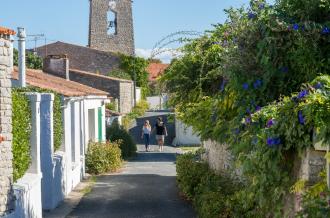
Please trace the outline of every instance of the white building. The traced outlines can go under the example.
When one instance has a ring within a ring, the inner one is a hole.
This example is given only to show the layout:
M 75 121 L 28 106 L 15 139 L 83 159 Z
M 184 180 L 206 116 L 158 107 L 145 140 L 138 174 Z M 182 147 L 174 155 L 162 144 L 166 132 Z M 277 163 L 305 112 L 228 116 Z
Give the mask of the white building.
M 64 130 L 62 146 L 59 150 L 54 151 L 53 138 L 53 108 L 54 94 L 41 94 L 38 112 L 41 120 L 36 122 L 40 130 L 40 161 L 42 177 L 41 184 L 41 193 L 39 193 L 42 199 L 42 209 L 49 210 L 56 208 L 59 204 L 75 187 L 81 181 L 85 174 L 85 155 L 87 151 L 89 141 L 97 141 L 101 142 L 106 140 L 105 119 L 105 105 L 108 93 L 58 77 L 47 74 L 39 70 L 26 70 L 26 81 L 28 85 L 50 90 L 62 95 L 63 121 Z M 14 86 L 18 84 L 18 73 L 16 68 L 13 73 L 13 77 L 12 82 Z M 34 198 L 38 198 L 38 194 L 34 193 Z

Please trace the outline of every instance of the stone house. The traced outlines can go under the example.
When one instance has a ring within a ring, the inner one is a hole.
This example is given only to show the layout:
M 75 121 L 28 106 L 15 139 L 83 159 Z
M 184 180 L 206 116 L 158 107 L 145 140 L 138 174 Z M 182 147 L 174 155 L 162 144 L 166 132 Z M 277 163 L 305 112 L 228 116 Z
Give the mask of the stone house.
M 65 55 L 48 55 L 44 60 L 44 71 L 55 76 L 64 78 L 68 80 L 73 81 L 107 92 L 110 97 L 118 100 L 118 107 L 120 113 L 129 113 L 133 107 L 134 103 L 134 86 L 133 82 L 134 81 L 100 75 L 78 69 L 74 69 L 71 64 L 71 60 Z

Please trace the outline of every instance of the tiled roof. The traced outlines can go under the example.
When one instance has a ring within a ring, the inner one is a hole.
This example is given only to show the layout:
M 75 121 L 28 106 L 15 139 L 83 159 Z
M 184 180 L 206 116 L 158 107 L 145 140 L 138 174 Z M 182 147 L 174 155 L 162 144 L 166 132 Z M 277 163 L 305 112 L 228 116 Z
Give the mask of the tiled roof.
M 168 68 L 169 64 L 155 63 L 150 63 L 147 69 L 147 71 L 149 74 L 149 81 L 155 81 L 157 78 L 158 77 L 163 74 L 166 69 Z
M 17 33 L 13 30 L 2 27 L 0 27 L 0 34 L 3 35 L 14 35 Z
M 37 48 L 37 54 L 43 58 L 45 58 L 49 55 L 59 55 L 66 54 L 70 62 L 70 68 L 77 69 L 83 71 L 94 73 L 98 73 L 103 75 L 107 75 L 111 71 L 115 70 L 119 68 L 120 60 L 119 55 L 110 52 L 106 52 L 94 49 L 87 47 L 58 41 L 54 43 L 49 44 Z
M 94 95 L 99 96 L 107 96 L 109 93 L 87 86 L 83 85 L 79 83 L 71 81 L 68 81 L 62 78 L 50 75 L 41 71 L 42 70 L 37 70 L 27 69 L 26 74 L 26 81 L 29 85 L 37 87 L 51 90 L 55 92 L 69 97 L 82 96 Z M 13 79 L 18 80 L 18 70 L 15 66 L 13 73 Z

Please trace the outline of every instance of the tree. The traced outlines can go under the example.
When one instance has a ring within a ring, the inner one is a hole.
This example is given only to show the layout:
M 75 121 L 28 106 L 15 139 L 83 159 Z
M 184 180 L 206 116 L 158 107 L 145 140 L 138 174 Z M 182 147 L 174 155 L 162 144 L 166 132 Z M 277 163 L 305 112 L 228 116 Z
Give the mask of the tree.
M 42 69 L 43 65 L 43 61 L 42 58 L 36 55 L 32 52 L 27 52 L 26 55 L 26 67 L 32 69 Z M 13 56 L 14 62 L 14 66 L 18 66 L 18 50 L 16 49 L 14 49 L 14 58 Z

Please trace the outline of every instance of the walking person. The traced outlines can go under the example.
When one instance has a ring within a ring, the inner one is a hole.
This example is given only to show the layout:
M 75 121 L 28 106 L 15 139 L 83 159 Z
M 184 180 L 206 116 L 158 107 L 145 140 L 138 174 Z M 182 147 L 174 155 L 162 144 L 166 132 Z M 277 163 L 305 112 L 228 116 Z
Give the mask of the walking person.
M 163 151 L 164 139 L 165 141 L 165 136 L 167 136 L 167 130 L 165 125 L 163 121 L 162 122 L 162 117 L 158 117 L 157 122 L 155 126 L 156 132 L 156 139 L 158 143 L 159 147 L 159 151 Z
M 150 141 L 151 127 L 149 121 L 150 120 L 146 120 L 144 123 L 142 130 L 142 133 L 141 138 L 143 138 L 145 142 L 145 147 L 147 153 L 150 149 L 149 150 Z

